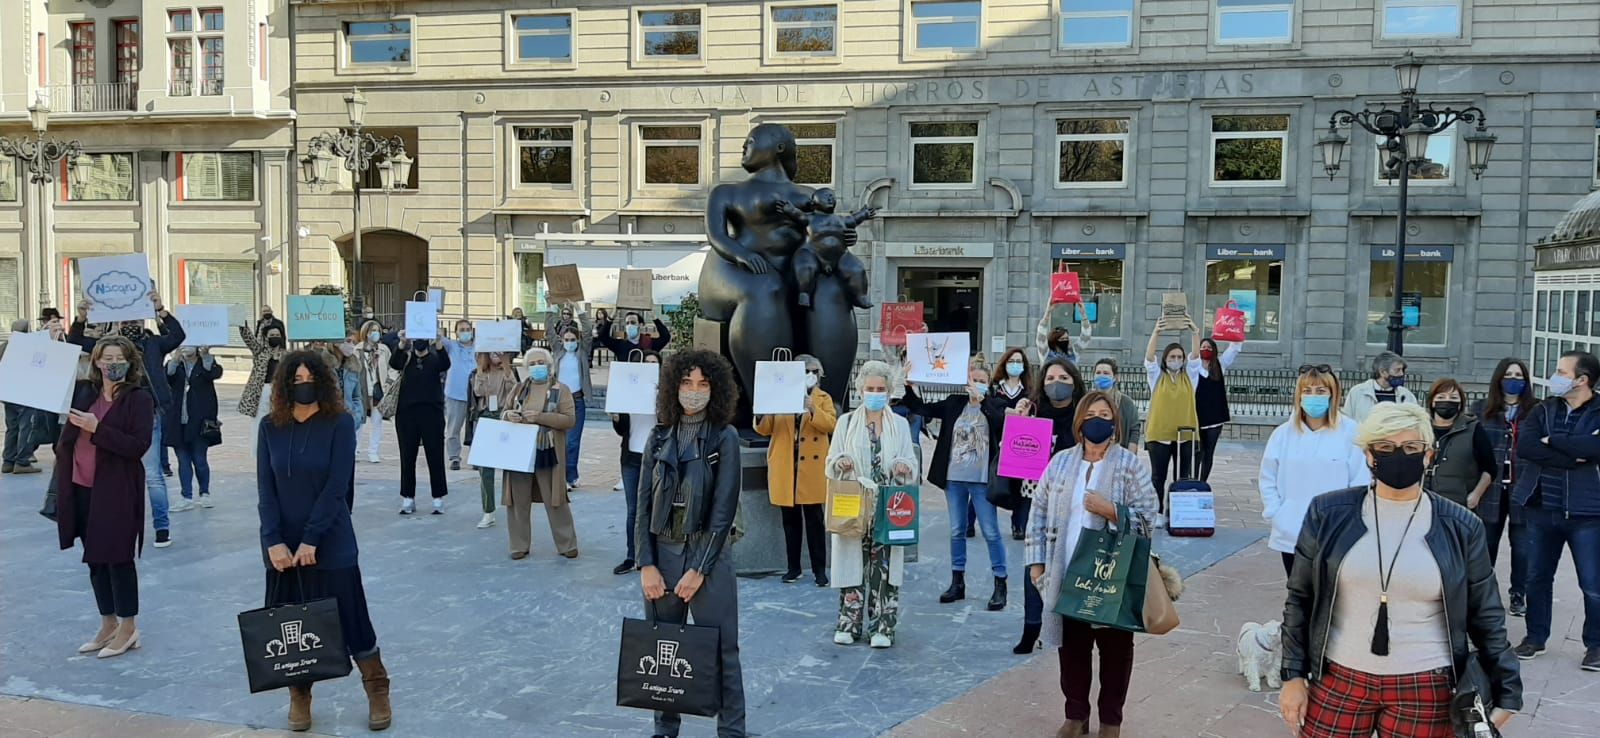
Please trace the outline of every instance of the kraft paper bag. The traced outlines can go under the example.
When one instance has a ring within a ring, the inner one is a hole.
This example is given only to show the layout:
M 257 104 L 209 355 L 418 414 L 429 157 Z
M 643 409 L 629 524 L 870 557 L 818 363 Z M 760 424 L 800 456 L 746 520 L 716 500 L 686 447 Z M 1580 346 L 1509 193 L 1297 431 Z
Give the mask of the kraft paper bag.
M 577 265 L 559 265 L 555 266 L 547 266 L 542 270 L 546 282 L 549 302 L 558 304 L 582 302 L 584 298 L 584 293 Z
M 653 291 L 653 271 L 649 269 L 620 269 L 618 279 L 618 291 L 615 305 L 621 309 L 652 310 L 655 306 Z
M 805 373 L 805 362 L 787 361 L 757 361 L 756 365 L 753 390 L 753 415 L 797 415 L 803 413 L 807 390 L 804 383 Z
M 230 336 L 229 313 L 229 305 L 208 305 L 187 304 L 174 306 L 173 313 L 184 329 L 185 338 L 181 346 L 198 347 L 224 346 L 228 344 Z
M 438 338 L 438 308 L 430 301 L 410 301 L 405 304 L 405 340 L 434 340 Z
M 857 480 L 842 480 L 828 479 L 825 528 L 828 532 L 847 537 L 861 537 L 867 534 L 870 527 L 869 522 L 874 512 L 873 486 L 864 484 Z
M 477 419 L 474 434 L 474 443 L 470 448 L 469 462 L 472 466 L 528 473 L 534 472 L 538 425 L 515 423 L 489 418 Z
M 660 364 L 620 361 L 613 361 L 610 365 L 607 387 L 605 411 L 612 414 L 655 414 Z
M 1162 297 L 1162 307 L 1161 320 L 1171 324 L 1180 324 L 1189 319 L 1187 296 L 1183 293 L 1165 293 Z

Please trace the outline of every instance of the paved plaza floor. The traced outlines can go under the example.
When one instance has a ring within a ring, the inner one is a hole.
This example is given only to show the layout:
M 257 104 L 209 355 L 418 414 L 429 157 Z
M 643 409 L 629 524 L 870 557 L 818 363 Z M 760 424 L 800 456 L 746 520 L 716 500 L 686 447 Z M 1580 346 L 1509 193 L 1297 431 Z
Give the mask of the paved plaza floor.
M 622 618 L 641 614 L 637 577 L 610 574 L 622 555 L 622 493 L 614 491 L 617 440 L 605 423 L 592 422 L 584 440 L 583 487 L 573 496 L 582 556 L 570 562 L 555 555 L 541 513 L 536 512 L 534 553 L 525 561 L 509 561 L 503 524 L 480 531 L 476 472 L 453 472 L 446 515 L 399 516 L 393 432 L 383 465 L 358 464 L 355 519 L 371 612 L 394 683 L 395 722 L 388 735 L 422 738 L 649 736 L 648 715 L 614 706 L 617 641 Z M 35 515 L 45 476 L 0 476 L 0 495 L 13 513 L 0 519 L 0 737 L 280 736 L 288 701 L 283 693 L 248 695 L 234 616 L 259 605 L 265 584 L 256 528 L 254 478 L 243 419 L 230 413 L 238 388 L 229 387 L 224 400 L 228 442 L 212 452 L 214 508 L 173 514 L 173 547 L 145 550 L 140 563 L 143 649 L 105 662 L 72 653 L 96 626 L 93 601 L 78 553 L 57 551 L 53 525 Z M 986 613 L 988 559 L 980 539 L 969 546 L 969 600 L 947 606 L 936 601 L 949 576 L 944 503 L 938 490 L 928 486 L 920 561 L 908 565 L 897 645 L 880 651 L 831 644 L 837 592 L 768 577 L 740 579 L 741 638 L 750 731 L 761 736 L 1051 736 L 1061 714 L 1054 653 L 1021 658 L 1009 652 L 1020 631 L 1022 596 L 1014 573 L 1008 610 Z M 1280 736 L 1272 693 L 1248 693 L 1233 670 L 1232 637 L 1244 620 L 1267 620 L 1281 610 L 1281 567 L 1264 545 L 1254 481 L 1260 446 L 1224 443 L 1213 483 L 1218 492 L 1219 535 L 1211 539 L 1157 540 L 1154 546 L 1191 578 L 1178 633 L 1141 640 L 1125 736 Z M 1577 736 L 1600 719 L 1600 678 L 1577 671 L 1581 617 L 1570 567 L 1562 572 L 1551 652 L 1527 667 L 1529 713 L 1517 735 Z M 365 698 L 355 677 L 316 686 L 315 734 L 365 735 Z M 684 736 L 714 735 L 710 720 L 689 719 Z M 1022 546 L 1007 537 L 1008 556 L 1018 573 Z

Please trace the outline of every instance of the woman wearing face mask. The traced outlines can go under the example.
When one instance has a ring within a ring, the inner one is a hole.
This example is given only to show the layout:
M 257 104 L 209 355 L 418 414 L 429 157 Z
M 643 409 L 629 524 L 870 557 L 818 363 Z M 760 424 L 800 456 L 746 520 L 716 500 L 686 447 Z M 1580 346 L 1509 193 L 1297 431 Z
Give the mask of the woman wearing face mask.
M 587 361 L 590 350 L 590 329 L 586 314 L 579 312 L 574 318 L 562 323 L 547 334 L 555 338 L 550 351 L 556 376 L 572 395 L 575 408 L 576 424 L 566 435 L 564 480 L 570 490 L 580 485 L 579 469 L 582 437 L 587 409 L 586 398 L 592 395 L 591 377 Z
M 425 455 L 433 501 L 433 514 L 443 514 L 443 499 L 448 493 L 444 456 L 444 435 L 445 431 L 443 377 L 449 370 L 452 361 L 437 342 L 418 339 L 410 341 L 407 350 L 391 355 L 389 368 L 401 374 L 394 390 L 398 395 L 394 420 L 400 452 L 402 504 L 399 513 L 405 515 L 415 514 L 416 474 L 415 465 L 419 446 Z
M 1118 422 L 1117 435 L 1121 446 L 1136 453 L 1140 445 L 1142 427 L 1139 418 L 1140 412 L 1137 402 L 1117 388 L 1117 374 L 1119 366 L 1115 359 L 1108 357 L 1097 360 L 1087 389 L 1106 393 L 1116 406 Z
M 1504 619 L 1480 521 L 1473 513 L 1424 490 L 1422 482 L 1434 441 L 1429 414 L 1416 405 L 1389 403 L 1377 406 L 1358 427 L 1356 437 L 1374 477 L 1374 484 L 1321 495 L 1311 503 L 1298 536 L 1282 626 L 1282 688 L 1279 714 L 1294 734 L 1316 738 L 1377 735 L 1381 738 L 1453 737 L 1450 715 L 1451 688 L 1470 658 L 1478 658 L 1490 692 L 1482 696 L 1494 723 L 1502 728 L 1522 703 L 1518 663 L 1507 640 Z
M 1087 394 L 1078 404 L 1073 434 L 1079 443 L 1054 455 L 1040 480 L 1029 521 L 1025 547 L 1029 576 L 1046 601 L 1053 604 L 1059 600 L 1067 565 L 1084 530 L 1099 530 L 1116 523 L 1119 503 L 1128 507 L 1139 529 L 1148 528 L 1147 518 L 1155 513 L 1158 503 L 1146 466 L 1130 451 L 1116 444 L 1117 412 L 1110 396 L 1098 391 Z M 1044 622 L 1041 635 L 1045 647 L 1057 646 L 1066 721 L 1056 735 L 1074 737 L 1086 733 L 1091 713 L 1089 694 L 1095 674 L 1093 651 L 1099 650 L 1099 682 L 1100 738 L 1118 738 L 1134 662 L 1133 632 L 1093 626 L 1052 613 Z
M 460 470 L 463 432 L 468 419 L 468 408 L 472 398 L 469 378 L 476 366 L 475 341 L 475 332 L 470 321 L 463 319 L 455 322 L 456 339 L 446 337 L 442 341 L 442 349 L 450 360 L 450 368 L 445 377 L 445 451 L 450 460 L 450 470 Z
M 365 364 L 360 360 L 358 348 L 360 341 L 358 330 L 353 329 L 348 331 L 344 342 L 333 347 L 334 364 L 347 411 L 352 417 L 358 440 L 363 425 L 367 419 L 373 403 L 368 391 L 368 384 Z
M 239 326 L 239 335 L 252 356 L 252 368 L 237 406 L 238 413 L 256 421 L 266 415 L 271 406 L 272 380 L 279 362 L 287 350 L 283 329 L 275 326 L 265 328 L 259 336 L 244 326 Z M 256 423 L 251 422 L 253 443 Z
M 502 405 L 516 388 L 518 381 L 512 362 L 512 355 L 503 353 L 477 353 L 475 359 L 475 369 L 470 377 L 470 391 L 472 399 L 468 411 L 468 423 L 474 427 L 480 418 L 500 418 L 503 409 Z M 486 467 L 479 467 L 480 486 L 483 517 L 477 525 L 479 529 L 489 528 L 495 524 L 497 502 L 495 493 L 497 470 Z M 468 439 L 474 434 L 469 430 Z
M 1229 370 L 1243 347 L 1243 343 L 1230 343 L 1226 349 L 1219 351 L 1218 342 L 1208 336 L 1200 341 L 1199 355 L 1203 368 L 1196 386 L 1195 401 L 1201 439 L 1199 477 L 1200 481 L 1208 481 L 1212 466 L 1216 447 L 1225 425 L 1231 421 L 1226 391 L 1225 371 Z
M 55 446 L 55 477 L 59 480 L 56 524 L 60 549 L 70 549 L 75 540 L 81 540 L 101 621 L 97 634 L 77 649 L 80 654 L 95 653 L 100 659 L 118 656 L 141 645 L 135 619 L 139 611 L 138 584 L 135 557 L 143 545 L 145 485 L 145 466 L 142 460 L 153 441 L 156 406 L 145 377 L 142 360 L 132 342 L 118 335 L 100 339 L 91 354 L 90 379 L 77 383 L 63 432 Z
M 1343 410 L 1344 414 L 1359 423 L 1380 403 L 1398 403 L 1419 405 L 1416 396 L 1404 386 L 1407 367 L 1405 360 L 1395 353 L 1384 351 L 1376 355 L 1372 362 L 1370 379 L 1354 386 L 1346 398 Z
M 357 357 L 364 369 L 365 393 L 369 399 L 367 420 L 370 424 L 366 453 L 369 463 L 381 463 L 380 447 L 383 441 L 383 428 L 384 418 L 379 407 L 383 397 L 392 391 L 396 376 L 390 365 L 392 354 L 390 347 L 382 342 L 383 332 L 381 325 L 376 320 L 367 320 L 359 329 L 360 340 L 357 346 Z
M 315 351 L 296 351 L 284 356 L 275 379 L 271 412 L 261 423 L 256 458 L 261 542 L 266 568 L 266 607 L 326 598 L 337 600 L 341 630 L 348 654 L 357 663 L 369 704 L 368 727 L 376 732 L 388 728 L 392 719 L 389 695 L 390 680 L 380 655 L 359 568 L 358 546 L 351 518 L 356 439 L 353 419 L 344 407 L 334 372 Z M 311 727 L 311 684 L 290 687 L 289 729 L 306 732 Z
M 528 378 L 516 386 L 503 401 L 502 421 L 538 426 L 534 473 L 505 472 L 502 502 L 508 513 L 507 529 L 512 560 L 521 560 L 529 555 L 532 543 L 531 512 L 533 503 L 542 502 L 548 517 L 557 552 L 569 560 L 580 555 L 567 487 L 564 481 L 566 435 L 576 424 L 574 402 L 570 391 L 560 381 L 549 351 L 534 347 L 523 356 Z
M 210 469 L 207 456 L 209 447 L 221 443 L 220 433 L 213 436 L 205 432 L 208 426 L 218 425 L 219 405 L 214 383 L 223 373 L 222 365 L 217 364 L 207 348 L 181 347 L 175 357 L 166 364 L 166 379 L 172 399 L 163 422 L 162 443 L 176 451 L 182 500 L 171 508 L 172 512 L 188 511 L 196 507 L 211 508 Z M 197 502 L 193 490 L 196 477 L 199 483 L 199 494 Z
M 741 469 L 739 433 L 731 426 L 739 390 L 731 365 L 717 353 L 699 349 L 674 352 L 662 366 L 655 411 L 660 424 L 651 432 L 643 458 L 636 526 L 641 587 L 649 616 L 664 623 L 685 623 L 691 613 L 695 624 L 720 630 L 721 701 L 717 719 L 717 736 L 724 738 L 745 737 L 745 703 L 739 651 L 738 596 L 730 545 L 739 502 Z M 677 737 L 682 720 L 677 713 L 656 712 L 653 735 Z
M 836 427 L 836 413 L 831 397 L 818 386 L 823 373 L 820 360 L 808 355 L 799 355 L 794 360 L 804 363 L 807 393 L 803 413 L 796 415 L 770 415 L 756 417 L 755 432 L 773 439 L 768 447 L 768 483 L 770 503 L 779 508 L 782 517 L 787 557 L 787 569 L 782 581 L 792 583 L 802 578 L 800 551 L 803 537 L 809 545 L 810 563 L 815 582 L 820 588 L 828 585 L 826 548 L 823 507 L 827 493 L 823 457 L 827 454 L 831 435 Z
M 1006 406 L 1003 400 L 989 396 L 990 375 L 979 356 L 970 361 L 966 392 L 952 395 L 935 404 L 923 403 L 911 384 L 907 383 L 903 402 L 911 412 L 928 419 L 940 421 L 940 431 L 927 480 L 945 491 L 950 516 L 952 569 L 951 584 L 939 598 L 941 603 L 952 603 L 965 598 L 967 505 L 972 505 L 987 546 L 995 587 L 986 606 L 988 610 L 1003 610 L 1007 601 L 1006 552 L 998 526 L 997 513 L 987 496 L 988 483 L 994 466 Z
M 1067 328 L 1059 325 L 1052 327 L 1055 320 L 1055 310 L 1046 310 L 1036 327 L 1036 351 L 1040 362 L 1047 362 L 1059 358 L 1076 365 L 1080 357 L 1079 353 L 1072 344 L 1070 333 Z M 1080 341 L 1086 342 L 1092 338 L 1092 324 L 1085 318 L 1080 323 Z M 1062 304 L 1055 306 L 1076 313 L 1081 310 L 1075 305 Z
M 1001 369 L 992 386 L 990 394 L 1001 402 L 1007 413 L 1015 409 L 1021 410 L 1021 414 L 1032 416 L 1036 405 L 1028 396 L 1035 386 L 1034 373 L 1024 351 L 1019 348 L 1011 348 L 1002 355 L 998 365 Z M 989 491 L 991 502 L 1008 501 L 997 503 L 1009 507 L 1011 533 L 1014 540 L 1022 540 L 1028 513 L 1028 499 L 1021 494 L 1021 480 L 1005 478 L 991 473 L 989 480 Z M 997 468 L 999 458 L 997 453 L 995 458 L 991 460 L 991 466 Z
M 1075 445 L 1077 441 L 1073 428 L 1079 396 L 1086 394 L 1083 379 L 1073 363 L 1064 358 L 1059 357 L 1048 360 L 1040 372 L 1039 382 L 1033 389 L 1029 409 L 1038 417 L 1050 420 L 1052 424 L 1052 455 Z M 1032 653 L 1036 648 L 1043 621 L 1043 601 L 1030 577 L 1024 577 L 1025 606 L 1023 635 L 1012 651 L 1019 655 Z M 1028 492 L 1030 518 L 1032 492 Z M 1024 491 L 1035 488 L 1037 485 L 1026 485 Z M 1007 413 L 1022 414 L 1019 408 Z
M 1175 456 L 1178 461 L 1180 479 L 1192 478 L 1195 470 L 1190 467 L 1195 458 L 1193 442 L 1185 439 L 1180 443 L 1180 429 L 1198 430 L 1199 424 L 1195 395 L 1201 379 L 1207 370 L 1199 355 L 1199 335 L 1192 321 L 1185 318 L 1177 322 L 1164 318 L 1157 322 L 1149 342 L 1144 363 L 1151 392 L 1150 408 L 1146 425 L 1146 449 L 1150 457 L 1151 476 L 1160 502 L 1160 512 L 1164 515 L 1168 477 Z M 1187 357 L 1178 342 L 1168 343 L 1158 356 L 1156 350 L 1162 331 L 1191 331 L 1194 358 Z
M 626 558 L 612 570 L 615 575 L 624 575 L 636 569 L 636 518 L 638 503 L 639 482 L 642 471 L 643 453 L 651 431 L 656 426 L 656 414 L 652 413 L 612 414 L 613 429 L 621 438 L 621 475 L 627 515 L 624 528 L 626 537 Z M 655 351 L 635 353 L 632 357 L 647 363 L 660 364 L 660 357 Z M 631 359 L 624 358 L 619 360 L 626 361 Z
M 1432 460 L 1423 484 L 1429 491 L 1470 509 L 1475 509 L 1492 484 L 1497 470 L 1493 443 L 1475 415 L 1462 414 L 1464 392 L 1458 382 L 1450 378 L 1441 378 L 1432 385 L 1428 394 L 1431 419 L 1435 437 Z
M 1337 412 L 1341 389 L 1336 374 L 1326 365 L 1300 367 L 1290 419 L 1276 428 L 1270 437 L 1261 462 L 1258 485 L 1263 505 L 1263 518 L 1271 524 L 1269 548 L 1280 553 L 1287 576 L 1294 560 L 1294 549 L 1306 511 L 1315 497 L 1331 492 L 1369 484 L 1370 476 L 1365 457 L 1355 443 L 1356 423 Z
M 1522 507 L 1511 503 L 1510 497 L 1515 485 L 1518 463 L 1515 446 L 1521 422 L 1536 404 L 1530 383 L 1528 367 L 1522 360 L 1508 357 L 1500 361 L 1492 375 L 1486 399 L 1475 402 L 1471 410 L 1495 446 L 1496 473 L 1490 488 L 1474 509 L 1485 525 L 1490 562 L 1496 563 L 1502 534 L 1509 526 L 1510 569 L 1507 610 L 1510 615 L 1520 617 L 1526 612 L 1526 584 L 1529 561 L 1525 539 L 1525 525 L 1522 519 Z

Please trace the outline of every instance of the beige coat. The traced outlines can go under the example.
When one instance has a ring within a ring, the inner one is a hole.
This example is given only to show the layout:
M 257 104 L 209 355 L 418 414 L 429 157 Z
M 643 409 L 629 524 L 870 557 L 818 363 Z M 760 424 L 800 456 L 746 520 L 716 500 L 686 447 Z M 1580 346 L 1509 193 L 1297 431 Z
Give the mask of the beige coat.
M 528 380 L 521 382 L 501 401 L 501 405 L 508 413 L 513 411 L 521 413 L 521 419 L 503 418 L 508 421 L 535 424 L 550 430 L 551 441 L 556 455 L 556 464 L 551 468 L 539 470 L 531 474 L 508 471 L 504 473 L 501 505 L 510 506 L 513 487 L 520 491 L 532 487 L 533 500 L 554 507 L 565 505 L 568 500 L 565 481 L 565 464 L 566 432 L 576 424 L 575 402 L 570 390 L 553 379 L 548 383 L 539 386 Z M 558 392 L 555 412 L 544 412 L 551 386 Z M 540 493 L 548 492 L 548 500 Z
M 798 459 L 800 471 L 796 487 L 796 424 L 794 415 L 763 415 L 755 427 L 756 432 L 771 438 L 768 453 L 768 483 L 770 504 L 783 507 L 826 503 L 827 486 L 823 468 L 836 422 L 836 412 L 830 395 L 818 388 L 811 391 L 812 410 L 803 415 L 800 431 Z

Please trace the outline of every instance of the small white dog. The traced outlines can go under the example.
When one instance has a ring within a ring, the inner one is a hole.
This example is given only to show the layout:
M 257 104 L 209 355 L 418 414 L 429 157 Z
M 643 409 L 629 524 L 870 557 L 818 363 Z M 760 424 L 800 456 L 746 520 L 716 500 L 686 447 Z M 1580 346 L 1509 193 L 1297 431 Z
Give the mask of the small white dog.
M 1261 692 L 1264 677 L 1268 689 L 1281 689 L 1280 671 L 1282 659 L 1281 624 L 1279 620 L 1272 620 L 1264 624 L 1248 622 L 1241 627 L 1237 641 L 1237 653 L 1239 661 L 1239 672 L 1244 675 L 1247 686 L 1251 692 Z

